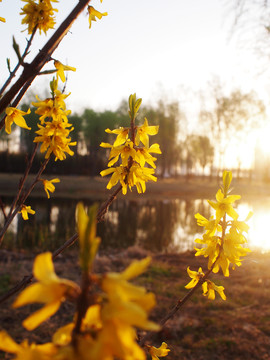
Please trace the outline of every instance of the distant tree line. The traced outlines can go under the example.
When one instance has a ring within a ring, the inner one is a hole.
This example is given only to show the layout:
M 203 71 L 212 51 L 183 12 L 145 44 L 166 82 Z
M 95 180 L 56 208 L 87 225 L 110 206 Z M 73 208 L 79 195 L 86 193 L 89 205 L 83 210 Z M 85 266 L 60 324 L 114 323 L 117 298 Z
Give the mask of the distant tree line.
M 204 104 L 199 115 L 197 133 L 188 133 L 186 129 L 188 120 L 186 115 L 177 102 L 164 103 L 161 99 L 155 107 L 147 106 L 141 109 L 140 119 L 141 123 L 147 118 L 150 125 L 160 125 L 159 134 L 150 139 L 151 143 L 159 143 L 163 154 L 158 156 L 157 167 L 157 174 L 162 177 L 184 175 L 190 176 L 195 173 L 204 175 L 207 168 L 210 175 L 219 170 L 218 166 L 222 163 L 221 159 L 230 143 L 230 139 L 247 133 L 258 125 L 258 120 L 264 112 L 264 105 L 253 93 L 243 94 L 239 91 L 234 91 L 228 96 L 224 96 L 219 85 L 212 86 L 213 92 L 212 100 L 214 105 L 210 106 L 210 111 Z M 128 105 L 126 101 L 122 101 L 120 105 L 116 111 L 106 111 L 98 112 L 92 109 L 85 109 L 82 115 L 75 114 L 68 118 L 74 129 L 71 133 L 72 141 L 77 141 L 77 145 L 71 148 L 76 154 L 62 162 L 58 161 L 57 166 L 51 161 L 47 167 L 46 172 L 61 174 L 96 176 L 107 167 L 104 152 L 110 150 L 99 147 L 101 142 L 111 142 L 115 135 L 106 133 L 104 129 L 129 126 L 129 118 L 127 113 Z M 35 112 L 35 108 L 31 108 L 31 114 L 26 117 L 27 124 L 31 127 L 31 131 L 22 130 L 18 136 L 18 145 L 19 151 L 15 152 L 9 146 L 9 138 L 4 133 L 0 139 L 0 172 L 17 173 L 23 172 L 27 154 L 31 153 L 39 116 Z M 34 161 L 31 171 L 36 172 L 43 154 Z M 27 110 L 30 105 L 24 104 L 21 110 Z M 239 159 L 239 169 L 241 164 Z

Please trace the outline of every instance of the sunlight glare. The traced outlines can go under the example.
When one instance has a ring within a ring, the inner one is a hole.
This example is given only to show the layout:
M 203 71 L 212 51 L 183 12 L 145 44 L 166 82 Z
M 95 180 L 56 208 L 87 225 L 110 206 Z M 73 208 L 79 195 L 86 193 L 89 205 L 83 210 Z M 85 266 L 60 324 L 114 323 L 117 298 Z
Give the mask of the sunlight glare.
M 248 224 L 250 227 L 247 238 L 248 242 L 248 247 L 252 250 L 257 250 L 261 252 L 266 252 L 270 251 L 270 242 L 269 225 L 268 227 L 270 216 L 270 208 L 269 203 L 260 203 L 262 202 L 254 204 L 253 206 L 247 203 L 242 203 L 238 205 L 237 211 L 239 214 L 239 220 L 245 220 L 246 216 L 248 215 L 249 211 L 253 211 L 253 215 L 248 222 Z
M 270 125 L 268 125 L 268 126 L 258 131 L 257 140 L 257 144 L 258 148 L 262 151 L 262 153 L 266 155 L 270 155 L 270 141 L 269 137 L 270 131 Z

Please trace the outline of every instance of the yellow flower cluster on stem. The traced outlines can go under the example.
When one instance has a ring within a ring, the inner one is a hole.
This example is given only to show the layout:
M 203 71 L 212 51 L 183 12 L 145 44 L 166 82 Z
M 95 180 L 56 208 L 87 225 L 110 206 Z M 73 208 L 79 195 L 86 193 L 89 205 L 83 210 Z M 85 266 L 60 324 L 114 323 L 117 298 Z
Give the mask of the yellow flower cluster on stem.
M 21 0 L 27 3 L 22 9 L 20 15 L 24 15 L 24 18 L 22 20 L 22 24 L 26 24 L 28 27 L 28 34 L 32 34 L 37 28 L 41 34 L 42 30 L 46 34 L 49 29 L 53 29 L 56 22 L 55 21 L 54 12 L 57 12 L 58 10 L 52 7 L 51 1 L 56 2 L 58 0 L 38 0 L 37 2 L 33 0 Z
M 69 280 L 60 278 L 55 274 L 52 258 L 52 254 L 48 252 L 37 256 L 34 263 L 33 273 L 37 281 L 24 290 L 18 297 L 13 304 L 15 308 L 38 302 L 43 306 L 24 320 L 23 325 L 26 329 L 31 331 L 55 314 L 64 301 L 69 300 L 77 304 L 77 309 L 73 321 L 58 329 L 52 337 L 52 341 L 43 345 L 31 344 L 25 341 L 18 345 L 5 331 L 0 331 L 0 349 L 15 355 L 17 359 L 54 360 L 112 360 L 116 359 L 123 360 L 146 360 L 146 353 L 137 343 L 136 329 L 155 331 L 160 330 L 160 326 L 148 319 L 149 313 L 155 305 L 155 294 L 146 291 L 143 287 L 132 284 L 130 281 L 144 272 L 152 260 L 148 257 L 142 260 L 133 262 L 123 271 L 119 273 L 110 272 L 102 275 L 90 273 L 100 240 L 96 236 L 96 208 L 92 206 L 86 214 L 83 204 L 79 204 L 77 210 L 77 219 L 80 248 L 80 263 L 82 271 L 82 283 L 81 287 Z M 148 346 L 148 350 L 153 359 L 158 359 L 167 355 L 169 351 L 165 342 L 160 347 Z M 89 284 L 88 291 L 84 292 L 85 282 Z
M 35 132 L 39 135 L 35 137 L 34 142 L 42 143 L 40 150 L 42 153 L 46 151 L 45 158 L 48 159 L 52 153 L 55 155 L 55 161 L 60 160 L 64 160 L 66 156 L 65 152 L 72 156 L 74 153 L 69 147 L 76 145 L 76 142 L 72 142 L 69 136 L 70 133 L 73 129 L 72 125 L 68 123 L 67 117 L 71 112 L 70 110 L 66 110 L 65 100 L 69 95 L 62 94 L 57 88 L 58 81 L 54 80 L 51 83 L 52 97 L 41 101 L 38 97 L 36 98 L 40 101 L 31 103 L 38 109 L 35 112 L 40 115 L 40 124 L 38 124 L 39 130 Z
M 157 179 L 154 175 L 156 166 L 155 164 L 156 158 L 151 155 L 152 153 L 161 154 L 160 146 L 157 143 L 153 144 L 149 147 L 149 135 L 157 135 L 159 127 L 157 126 L 149 126 L 146 117 L 142 126 L 135 126 L 135 120 L 141 104 L 142 99 L 136 99 L 136 94 L 134 94 L 129 96 L 129 114 L 131 122 L 129 128 L 120 127 L 122 128 L 112 130 L 108 129 L 104 130 L 108 133 L 117 135 L 113 145 L 101 142 L 100 147 L 111 149 L 110 150 L 108 169 L 101 171 L 101 176 L 112 174 L 111 178 L 107 186 L 109 190 L 119 182 L 122 187 L 122 193 L 127 194 L 127 188 L 131 189 L 134 185 L 139 193 L 143 193 L 146 189 L 146 181 L 156 181 Z M 147 168 L 145 164 L 152 166 Z M 119 166 L 111 167 L 116 164 Z
M 206 278 L 211 272 L 216 273 L 221 269 L 224 276 L 229 276 L 230 265 L 232 264 L 232 269 L 242 264 L 242 257 L 246 255 L 251 250 L 242 246 L 248 242 L 244 234 L 248 232 L 249 227 L 246 223 L 253 213 L 249 213 L 245 221 L 239 221 L 237 212 L 233 207 L 233 203 L 241 198 L 240 195 L 228 195 L 230 191 L 230 186 L 232 179 L 232 173 L 228 171 L 224 171 L 223 176 L 223 186 L 218 191 L 216 195 L 216 202 L 208 200 L 209 204 L 215 210 L 215 215 L 211 216 L 209 220 L 204 217 L 200 214 L 196 214 L 197 224 L 205 228 L 205 232 L 202 238 L 194 240 L 199 244 L 201 244 L 201 248 L 195 248 L 196 251 L 195 256 L 201 256 L 208 257 L 208 270 L 207 275 L 203 273 L 201 268 L 197 271 L 193 271 L 188 267 L 187 271 L 192 280 L 186 286 L 187 289 L 191 289 L 202 284 L 203 295 L 207 296 L 211 300 L 215 299 L 215 291 L 220 295 L 223 300 L 227 300 L 224 291 L 224 287 L 216 285 L 211 281 Z

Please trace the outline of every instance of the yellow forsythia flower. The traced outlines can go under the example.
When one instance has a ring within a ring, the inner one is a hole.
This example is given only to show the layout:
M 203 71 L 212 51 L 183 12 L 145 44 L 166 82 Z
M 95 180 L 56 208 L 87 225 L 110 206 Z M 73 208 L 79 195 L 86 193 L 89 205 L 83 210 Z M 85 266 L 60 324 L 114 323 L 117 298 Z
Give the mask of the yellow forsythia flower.
M 230 195 L 226 197 L 224 195 L 221 190 L 222 189 L 219 189 L 216 195 L 217 204 L 212 201 L 208 200 L 208 202 L 216 211 L 216 224 L 219 224 L 219 222 L 224 215 L 227 214 L 235 220 L 237 220 L 238 216 L 237 212 L 235 210 L 232 205 L 235 201 L 241 199 L 241 195 Z
M 51 253 L 47 252 L 39 255 L 36 257 L 33 268 L 33 273 L 38 282 L 31 285 L 21 292 L 13 305 L 15 308 L 23 306 L 27 304 L 36 303 L 46 304 L 42 308 L 31 315 L 23 321 L 23 326 L 28 330 L 33 330 L 43 322 L 53 315 L 59 308 L 62 301 L 64 301 L 67 296 L 76 297 L 79 292 L 78 285 L 69 280 L 59 278 L 55 273 Z
M 51 118 L 54 120 L 63 121 L 68 122 L 67 116 L 70 115 L 71 111 L 70 110 L 66 110 L 65 99 L 71 94 L 62 94 L 59 90 L 55 90 L 54 93 L 54 97 L 52 98 L 48 98 L 44 100 L 40 100 L 38 96 L 36 96 L 38 102 L 32 102 L 33 106 L 37 107 L 36 114 L 41 115 L 40 118 L 41 124 L 43 124 L 45 119 L 47 118 Z
M 145 163 L 147 163 L 154 168 L 156 168 L 154 161 L 158 160 L 149 154 L 152 153 L 162 154 L 160 149 L 159 144 L 155 143 L 150 146 L 150 148 L 138 148 L 136 152 L 135 159 L 140 165 L 142 167 L 144 167 Z
M 22 205 L 21 207 L 21 211 L 18 212 L 21 213 L 24 220 L 28 220 L 29 219 L 28 214 L 28 213 L 31 214 L 35 214 L 35 212 L 32 208 L 31 210 L 31 206 Z
M 54 187 L 53 183 L 59 183 L 60 181 L 60 179 L 56 178 L 51 180 L 41 179 L 41 180 L 43 183 L 44 189 L 47 194 L 47 197 L 50 198 L 49 190 L 52 194 L 55 190 L 55 185 Z
M 167 356 L 170 349 L 167 348 L 167 345 L 164 341 L 161 346 L 159 348 L 153 347 L 155 346 L 150 346 L 149 348 L 149 352 L 152 358 L 152 360 L 159 360 L 159 357 L 163 357 Z
M 53 122 L 47 121 L 49 122 L 45 122 L 45 126 L 39 125 L 38 124 L 39 130 L 35 132 L 39 135 L 35 137 L 34 142 L 43 142 L 40 149 L 41 153 L 46 152 L 45 158 L 48 159 L 52 152 L 55 156 L 55 161 L 62 160 L 66 159 L 66 153 L 72 156 L 75 153 L 68 147 L 72 146 L 76 146 L 76 142 L 71 142 L 71 138 L 68 137 L 69 133 L 74 129 L 67 129 L 67 127 L 71 127 L 72 125 L 68 123 L 64 122 L 52 121 Z
M 158 330 L 160 326 L 147 319 L 147 313 L 155 304 L 154 294 L 145 292 L 147 291 L 143 288 L 129 283 L 128 280 L 132 279 L 143 273 L 150 264 L 151 258 L 148 257 L 140 261 L 134 261 L 127 269 L 120 273 L 110 273 L 106 274 L 102 281 L 102 288 L 107 294 L 109 301 L 108 305 L 106 308 L 106 313 L 108 318 L 114 316 L 119 320 L 144 329 L 151 330 Z M 119 310 L 122 308 L 123 311 Z
M 143 125 L 138 127 L 137 130 L 137 132 L 135 140 L 135 144 L 138 145 L 141 141 L 145 147 L 148 148 L 149 148 L 149 136 L 147 135 L 155 135 L 158 133 L 159 127 L 160 126 L 148 126 L 148 122 L 146 118 L 145 117 L 144 123 Z
M 109 168 L 113 165 L 118 161 L 120 155 L 121 157 L 123 166 L 127 166 L 128 164 L 129 157 L 135 158 L 136 154 L 136 150 L 133 147 L 133 143 L 132 141 L 128 139 L 125 143 L 125 144 L 117 146 L 117 147 L 111 145 L 107 143 L 101 143 L 100 146 L 106 148 L 111 148 L 110 157 L 109 155 L 109 160 L 112 159 L 108 164 Z
M 199 271 L 192 271 L 188 266 L 187 270 L 188 274 L 192 279 L 185 287 L 185 288 L 190 289 L 194 287 L 195 287 L 198 282 L 204 275 L 204 274 L 201 267 L 197 270 Z
M 107 16 L 108 15 L 107 12 L 103 13 L 101 13 L 98 11 L 92 6 L 88 6 L 89 20 L 89 28 L 91 28 L 91 23 L 92 21 L 96 21 L 96 16 L 99 20 L 100 19 L 104 16 Z
M 31 130 L 31 128 L 27 126 L 27 125 L 23 116 L 31 113 L 30 109 L 29 108 L 27 112 L 22 111 L 13 107 L 9 107 L 7 108 L 6 109 L 6 115 L 7 115 L 5 119 L 5 130 L 9 135 L 11 132 L 11 126 L 15 121 L 15 124 L 21 127 L 26 129 Z
M 103 292 L 99 294 L 99 303 L 90 306 L 87 310 L 81 326 L 81 335 L 76 338 L 76 351 L 72 343 L 72 335 L 74 327 L 74 322 L 67 325 L 57 330 L 53 337 L 53 343 L 58 349 L 57 358 L 71 360 L 94 359 L 127 359 L 146 360 L 145 352 L 138 346 L 135 326 L 147 330 L 160 330 L 159 326 L 148 319 L 148 313 L 155 304 L 155 299 L 154 294 L 148 292 L 142 287 L 131 284 L 129 281 L 142 273 L 149 266 L 150 258 L 147 258 L 140 261 L 134 261 L 127 269 L 120 273 L 108 273 L 96 277 L 97 284 L 102 288 Z
M 52 98 L 48 98 L 44 100 L 41 100 L 37 97 L 39 101 L 31 104 L 37 107 L 36 113 L 40 115 L 40 119 L 41 125 L 38 124 L 39 130 L 35 132 L 38 136 L 35 137 L 34 142 L 41 142 L 42 144 L 40 149 L 41 153 L 46 152 L 45 158 L 48 159 L 52 152 L 55 156 L 55 161 L 66 159 L 66 153 L 72 156 L 74 153 L 70 148 L 70 146 L 75 146 L 77 142 L 71 142 L 71 138 L 69 136 L 70 132 L 74 129 L 68 122 L 67 116 L 72 112 L 70 110 L 66 110 L 65 99 L 68 95 L 63 94 L 57 89 L 58 81 L 54 79 L 50 84 L 53 95 Z M 49 120 L 45 121 L 46 117 Z
M 56 22 L 55 23 L 54 12 L 58 10 L 53 8 L 50 1 L 48 0 L 43 1 L 39 0 L 37 4 L 34 0 L 21 0 L 27 3 L 22 9 L 21 15 L 26 15 L 22 20 L 22 24 L 28 24 L 28 34 L 32 34 L 35 28 L 39 29 L 40 35 L 42 31 L 46 34 L 49 29 L 53 29 Z
M 119 182 L 122 187 L 122 193 L 126 195 L 128 186 L 131 192 L 133 186 L 136 186 L 137 192 L 140 193 L 144 193 L 146 189 L 146 181 L 157 181 L 157 179 L 154 175 L 156 166 L 155 164 L 156 158 L 151 155 L 151 153 L 161 154 L 160 145 L 156 143 L 149 146 L 149 135 L 153 135 L 157 134 L 159 127 L 157 126 L 149 126 L 146 117 L 143 126 L 135 126 L 135 119 L 141 105 L 142 99 L 136 99 L 136 93 L 129 96 L 129 115 L 131 119 L 131 128 L 121 128 L 113 130 L 108 129 L 104 130 L 108 133 L 118 135 L 112 146 L 111 144 L 103 142 L 99 145 L 104 148 L 111 148 L 109 159 L 108 167 L 111 167 L 119 161 L 121 161 L 120 166 L 106 169 L 100 172 L 101 176 L 112 174 L 111 178 L 107 186 L 109 190 Z M 146 163 L 153 168 L 145 167 Z M 129 134 L 130 134 L 133 140 L 129 139 Z
M 60 77 L 61 81 L 64 82 L 66 81 L 65 75 L 64 71 L 68 71 L 68 70 L 72 71 L 76 71 L 76 68 L 64 65 L 59 61 L 55 60 L 54 63 L 54 65 L 57 70 L 57 78 Z
M 127 141 L 130 128 L 119 127 L 121 128 L 117 129 L 111 130 L 107 128 L 105 131 L 106 132 L 112 134 L 117 134 L 116 140 L 114 142 L 113 147 L 117 147 L 117 146 L 121 145 Z
M 245 256 L 250 250 L 241 246 L 247 242 L 247 240 L 243 233 L 249 231 L 249 226 L 245 223 L 253 214 L 249 213 L 245 221 L 238 221 L 238 215 L 236 211 L 232 206 L 233 202 L 240 199 L 240 195 L 227 195 L 232 178 L 232 174 L 228 171 L 224 171 L 223 176 L 223 185 L 222 189 L 219 189 L 216 195 L 217 203 L 210 201 L 208 202 L 215 210 L 216 220 L 212 216 L 209 221 L 200 214 L 195 215 L 198 225 L 205 227 L 206 233 L 204 234 L 202 239 L 195 239 L 197 243 L 205 245 L 205 247 L 199 248 L 195 248 L 196 252 L 195 256 L 203 255 L 205 257 L 209 257 L 208 264 L 208 269 L 213 267 L 212 271 L 215 273 L 222 269 L 224 276 L 229 276 L 229 267 L 231 263 L 234 270 L 235 266 L 240 266 L 242 261 L 241 256 Z M 226 215 L 230 216 L 232 220 L 228 222 L 223 221 Z
M 54 344 L 50 343 L 39 345 L 33 343 L 29 345 L 27 340 L 24 340 L 21 344 L 17 344 L 5 331 L 0 331 L 0 350 L 17 355 L 16 359 L 20 359 L 29 360 L 33 359 L 38 360 L 48 360 L 52 359 L 53 355 L 56 355 L 57 349 Z
M 208 220 L 203 216 L 200 214 L 198 213 L 194 215 L 197 221 L 197 225 L 200 226 L 204 227 L 206 231 L 206 234 L 211 236 L 215 234 L 216 230 L 221 231 L 223 230 L 219 224 L 216 224 L 216 221 L 212 218 L 214 217 L 210 217 L 210 220 Z
M 153 175 L 155 172 L 155 170 L 150 168 L 142 167 L 139 164 L 135 163 L 131 166 L 128 178 L 128 183 L 131 189 L 132 186 L 136 186 L 137 192 L 140 193 L 144 193 L 146 189 L 146 187 L 145 183 L 150 180 L 156 182 L 157 178 Z
M 112 173 L 112 176 L 108 184 L 107 185 L 107 189 L 111 189 L 114 186 L 119 182 L 121 183 L 122 187 L 122 193 L 125 194 L 127 193 L 127 185 L 125 181 L 125 179 L 128 173 L 127 168 L 121 165 L 119 167 L 113 168 L 109 168 L 104 170 L 100 172 L 100 174 L 102 177 L 108 175 Z
M 215 299 L 215 290 L 220 295 L 223 300 L 226 300 L 226 297 L 224 293 L 224 287 L 215 285 L 212 281 L 208 280 L 202 284 L 203 291 L 203 295 L 208 297 L 208 299 L 213 300 Z

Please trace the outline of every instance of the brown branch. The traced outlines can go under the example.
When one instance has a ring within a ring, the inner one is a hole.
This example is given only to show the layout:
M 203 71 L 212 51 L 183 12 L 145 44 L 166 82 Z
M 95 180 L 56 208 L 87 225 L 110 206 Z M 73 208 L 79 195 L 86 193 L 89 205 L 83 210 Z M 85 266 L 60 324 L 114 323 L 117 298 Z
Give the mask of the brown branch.
M 6 301 L 6 300 L 14 295 L 21 290 L 27 285 L 32 282 L 33 278 L 33 274 L 25 276 L 24 276 L 22 280 L 16 284 L 16 285 L 0 298 L 0 304 Z M 74 244 L 77 240 L 78 238 L 78 234 L 75 234 L 69 239 L 59 248 L 55 251 L 54 250 L 52 258 L 54 259 L 60 254 L 67 248 Z
M 109 207 L 111 204 L 116 198 L 117 194 L 121 191 L 122 187 L 122 185 L 119 185 L 117 188 L 109 197 L 101 206 L 98 211 L 97 216 L 97 222 L 100 222 L 104 220 L 104 217 L 107 212 Z
M 34 180 L 25 193 L 25 194 L 22 195 L 18 202 L 16 207 L 13 211 L 13 212 L 9 214 L 8 218 L 5 223 L 3 228 L 0 233 L 0 245 L 2 244 L 4 236 L 8 228 L 12 221 L 19 211 L 21 207 L 30 194 L 37 183 L 38 182 L 41 175 L 45 169 L 48 163 L 49 159 L 50 158 L 46 159 L 40 168 Z
M 20 291 L 27 285 L 32 282 L 33 277 L 32 273 L 31 275 L 25 276 L 23 278 L 20 282 L 16 284 L 16 285 L 0 298 L 0 304 L 4 302 L 15 294 Z
M 78 3 L 68 16 L 62 23 L 52 36 L 40 51 L 34 59 L 30 64 L 25 64 L 23 73 L 20 77 L 9 90 L 5 94 L 0 101 L 0 114 L 9 106 L 13 99 L 23 86 L 31 79 L 36 77 L 39 73 L 42 68 L 46 63 L 67 33 L 69 29 L 80 13 L 82 12 L 89 2 L 89 0 L 80 0 Z M 3 119 L 0 123 L 0 130 L 4 125 Z
M 221 253 L 221 249 L 219 249 L 219 251 L 218 255 L 215 260 L 211 266 L 211 267 L 198 282 L 187 294 L 183 299 L 178 300 L 175 306 L 170 310 L 168 314 L 167 314 L 161 319 L 159 323 L 161 327 L 163 327 L 167 321 L 173 317 L 183 306 L 187 301 L 194 293 L 207 279 L 209 275 L 213 270 L 219 258 Z M 142 339 L 139 340 L 139 344 L 140 346 L 144 346 L 146 341 L 150 339 L 155 333 L 153 332 L 149 332 L 149 333 L 145 335 Z M 223 227 L 222 230 L 222 240 L 225 235 L 225 231 Z M 224 217 L 226 220 L 226 213 Z
M 24 185 L 27 177 L 32 166 L 32 164 L 38 148 L 38 142 L 35 146 L 30 159 L 28 160 L 24 175 L 23 176 L 20 180 L 18 191 L 16 196 L 10 208 L 9 215 L 7 216 L 10 216 L 15 207 L 20 196 Z
M 81 292 L 77 299 L 77 315 L 74 328 L 72 334 L 72 341 L 74 345 L 75 348 L 77 348 L 77 335 L 81 334 L 81 329 L 82 323 L 88 308 L 90 304 L 89 303 L 89 292 L 91 285 L 91 281 L 90 276 L 88 271 L 83 271 L 82 275 L 81 286 Z

